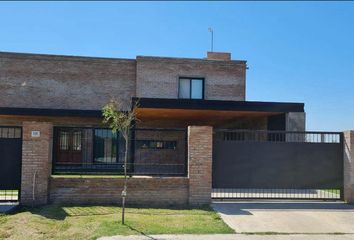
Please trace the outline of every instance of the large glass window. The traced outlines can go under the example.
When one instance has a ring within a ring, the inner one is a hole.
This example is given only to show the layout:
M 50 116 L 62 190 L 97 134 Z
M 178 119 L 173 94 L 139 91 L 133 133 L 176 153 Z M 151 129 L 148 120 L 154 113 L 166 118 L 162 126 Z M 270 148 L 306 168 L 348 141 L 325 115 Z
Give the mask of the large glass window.
M 191 98 L 194 99 L 203 99 L 203 80 L 197 79 L 192 79 L 191 82 Z
M 54 127 L 53 156 L 53 173 L 59 173 L 63 174 L 70 173 L 78 173 L 97 174 L 103 172 L 107 174 L 122 173 L 124 169 L 125 145 L 125 141 L 121 133 L 114 133 L 111 129 L 88 127 Z M 128 158 L 127 169 L 129 173 L 144 174 L 182 174 L 185 170 L 186 147 L 185 142 L 186 137 L 184 131 L 172 129 L 133 129 L 131 139 L 127 147 Z
M 116 157 L 117 155 L 117 135 L 116 133 L 112 133 L 112 130 L 108 129 L 95 129 L 94 138 L 94 161 L 100 163 L 115 163 L 117 159 Z
M 190 98 L 190 79 L 180 79 L 179 82 L 179 98 Z
M 203 99 L 204 97 L 204 79 L 188 78 L 180 78 L 179 81 L 179 98 L 186 99 Z

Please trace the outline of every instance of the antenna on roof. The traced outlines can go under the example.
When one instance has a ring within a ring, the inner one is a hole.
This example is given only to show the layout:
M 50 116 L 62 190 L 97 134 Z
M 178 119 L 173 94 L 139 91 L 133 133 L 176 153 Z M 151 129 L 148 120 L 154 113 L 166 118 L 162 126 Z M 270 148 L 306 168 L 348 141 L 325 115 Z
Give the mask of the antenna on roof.
M 213 30 L 210 26 L 208 29 L 209 32 L 211 32 L 211 52 L 213 52 Z

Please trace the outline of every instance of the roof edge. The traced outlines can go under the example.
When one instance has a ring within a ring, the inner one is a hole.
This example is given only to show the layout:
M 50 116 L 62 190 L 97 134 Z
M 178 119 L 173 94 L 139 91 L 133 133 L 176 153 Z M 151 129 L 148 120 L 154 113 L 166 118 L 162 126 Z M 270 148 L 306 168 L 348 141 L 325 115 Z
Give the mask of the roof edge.
M 304 112 L 304 103 L 284 102 L 268 102 L 246 101 L 234 101 L 212 100 L 181 99 L 172 99 L 150 98 L 133 98 L 133 102 L 138 102 L 139 108 L 160 108 L 183 109 L 213 110 L 232 111 L 247 111 L 270 112 L 277 112 L 281 113 L 292 112 Z
M 97 118 L 102 117 L 102 111 L 100 110 L 89 110 L 67 109 L 60 109 L 38 108 L 27 108 L 7 107 L 0 107 L 0 115 L 11 115 L 32 116 L 51 116 L 72 117 L 90 117 Z

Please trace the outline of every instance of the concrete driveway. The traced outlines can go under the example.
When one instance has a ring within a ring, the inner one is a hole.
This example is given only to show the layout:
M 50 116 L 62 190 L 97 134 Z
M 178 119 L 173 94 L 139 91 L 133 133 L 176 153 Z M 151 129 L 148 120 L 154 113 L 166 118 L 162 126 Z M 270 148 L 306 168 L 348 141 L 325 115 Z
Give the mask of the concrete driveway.
M 238 233 L 263 233 L 267 232 L 282 233 L 346 233 L 354 234 L 354 205 L 350 205 L 340 202 L 321 202 L 299 201 L 241 201 L 237 202 L 214 202 L 212 206 L 221 216 L 224 221 Z M 354 235 L 350 236 L 354 239 Z

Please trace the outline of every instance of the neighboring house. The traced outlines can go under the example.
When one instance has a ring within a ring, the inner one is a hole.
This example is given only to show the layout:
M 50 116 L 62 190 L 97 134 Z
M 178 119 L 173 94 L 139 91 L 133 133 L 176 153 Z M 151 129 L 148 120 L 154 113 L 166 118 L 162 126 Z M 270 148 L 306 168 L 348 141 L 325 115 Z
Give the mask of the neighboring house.
M 131 156 L 131 174 L 160 174 L 185 175 L 187 171 L 186 160 L 186 127 L 192 125 L 212 126 L 216 128 L 300 131 L 305 131 L 304 103 L 255 102 L 246 100 L 246 61 L 232 60 L 230 53 L 208 52 L 207 57 L 202 59 L 139 56 L 135 59 L 103 58 L 13 53 L 0 52 L 0 127 L 0 138 L 20 138 L 21 129 L 16 127 L 30 126 L 31 132 L 23 132 L 23 143 L 42 134 L 50 134 L 46 143 L 50 148 L 50 154 L 44 154 L 52 168 L 53 173 L 113 172 L 121 170 L 123 161 L 124 143 L 121 136 L 113 133 L 102 124 L 102 107 L 113 98 L 121 101 L 127 105 L 123 110 L 128 110 L 134 101 L 138 101 L 136 131 L 132 131 Z M 25 144 L 22 149 L 22 161 L 30 162 L 31 151 L 39 145 Z

